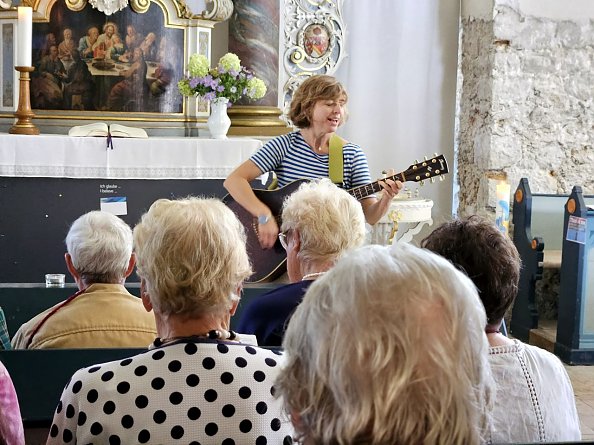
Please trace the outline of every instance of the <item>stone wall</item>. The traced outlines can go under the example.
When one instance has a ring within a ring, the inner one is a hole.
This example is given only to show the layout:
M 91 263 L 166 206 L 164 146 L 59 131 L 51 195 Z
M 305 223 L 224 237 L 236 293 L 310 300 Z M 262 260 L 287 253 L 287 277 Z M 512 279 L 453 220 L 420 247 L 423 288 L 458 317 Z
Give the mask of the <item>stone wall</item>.
M 459 174 L 459 214 L 464 215 L 475 213 L 488 214 L 495 210 L 495 186 L 500 179 L 509 182 L 513 191 L 522 177 L 528 177 L 533 193 L 570 193 L 572 185 L 582 185 L 585 193 L 594 193 L 594 70 L 594 15 L 586 11 L 581 17 L 538 16 L 535 8 L 525 11 L 520 0 L 493 0 L 491 14 L 480 17 L 462 16 L 460 69 L 462 80 L 459 108 L 458 158 Z

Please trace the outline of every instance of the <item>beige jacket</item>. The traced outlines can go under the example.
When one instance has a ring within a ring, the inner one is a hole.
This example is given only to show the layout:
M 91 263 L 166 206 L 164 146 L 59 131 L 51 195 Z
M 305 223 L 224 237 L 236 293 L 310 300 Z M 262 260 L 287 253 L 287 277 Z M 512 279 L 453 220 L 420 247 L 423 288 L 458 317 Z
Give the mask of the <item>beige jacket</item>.
M 129 293 L 122 284 L 92 284 L 86 291 L 61 308 L 50 317 L 35 335 L 28 349 L 71 348 L 104 348 L 127 347 L 146 347 L 156 338 L 156 328 L 153 314 L 145 310 L 140 299 Z M 57 306 L 54 306 L 39 314 L 21 326 L 11 341 L 14 349 L 25 349 L 30 336 L 39 322 Z

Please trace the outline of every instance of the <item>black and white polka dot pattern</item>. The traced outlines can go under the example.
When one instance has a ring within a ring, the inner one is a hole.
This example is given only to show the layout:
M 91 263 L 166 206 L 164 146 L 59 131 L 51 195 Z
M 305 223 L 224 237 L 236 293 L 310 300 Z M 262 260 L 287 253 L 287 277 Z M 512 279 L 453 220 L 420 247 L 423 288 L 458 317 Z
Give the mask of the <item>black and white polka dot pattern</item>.
M 47 444 L 68 443 L 122 444 L 141 443 L 242 445 L 247 444 L 290 444 L 293 431 L 289 421 L 281 415 L 281 402 L 273 397 L 273 383 L 284 358 L 272 351 L 240 344 L 205 341 L 204 342 L 180 343 L 154 349 L 134 357 L 84 368 L 76 372 L 65 389 L 56 409 Z

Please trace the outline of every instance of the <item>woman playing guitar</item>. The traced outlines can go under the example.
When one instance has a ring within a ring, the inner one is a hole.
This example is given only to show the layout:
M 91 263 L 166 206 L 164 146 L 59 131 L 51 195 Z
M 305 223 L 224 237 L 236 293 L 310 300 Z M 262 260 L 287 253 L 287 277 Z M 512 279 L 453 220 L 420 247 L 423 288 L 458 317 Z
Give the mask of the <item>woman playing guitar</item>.
M 270 208 L 256 197 L 249 183 L 264 173 L 275 171 L 280 188 L 295 180 L 328 177 L 330 139 L 346 118 L 346 105 L 348 97 L 344 88 L 333 76 L 317 75 L 309 78 L 302 83 L 295 93 L 290 107 L 289 118 L 299 130 L 273 139 L 267 143 L 250 158 L 235 169 L 224 182 L 224 186 L 233 198 L 258 220 L 258 237 L 262 248 L 271 248 L 276 242 L 279 230 L 278 224 Z M 343 141 L 343 188 L 348 189 L 367 184 L 371 181 L 366 156 L 358 145 Z M 368 224 L 375 224 L 388 210 L 391 200 L 402 187 L 402 182 L 389 180 L 379 182 L 383 189 L 380 199 L 372 195 L 360 201 Z

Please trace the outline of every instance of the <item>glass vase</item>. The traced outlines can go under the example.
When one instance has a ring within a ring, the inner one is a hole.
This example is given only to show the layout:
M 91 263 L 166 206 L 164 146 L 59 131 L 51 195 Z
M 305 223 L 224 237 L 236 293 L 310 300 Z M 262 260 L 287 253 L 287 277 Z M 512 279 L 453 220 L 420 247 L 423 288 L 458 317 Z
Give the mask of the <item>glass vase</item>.
M 207 121 L 208 128 L 213 139 L 227 139 L 227 133 L 230 127 L 231 121 L 227 113 L 227 105 L 229 101 L 227 97 L 214 98 L 210 103 L 211 113 Z

